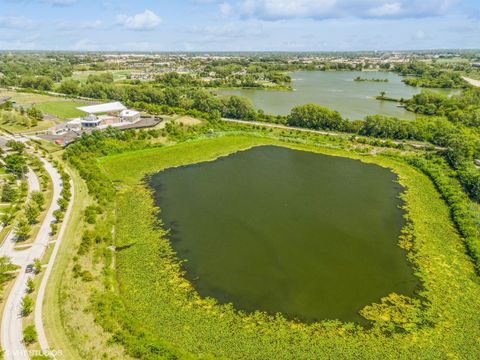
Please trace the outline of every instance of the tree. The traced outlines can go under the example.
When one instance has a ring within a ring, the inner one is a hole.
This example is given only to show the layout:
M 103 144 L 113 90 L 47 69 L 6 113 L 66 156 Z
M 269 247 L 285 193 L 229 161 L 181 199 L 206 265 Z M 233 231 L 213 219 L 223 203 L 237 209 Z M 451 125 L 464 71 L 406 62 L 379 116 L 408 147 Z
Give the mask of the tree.
M 474 151 L 472 144 L 467 137 L 461 134 L 457 134 L 449 138 L 448 142 L 448 146 L 447 150 L 445 154 L 448 162 L 456 169 L 461 168 L 464 163 L 471 161 L 473 157 Z
M 226 99 L 227 100 L 223 99 L 223 103 L 222 114 L 225 117 L 236 119 L 253 120 L 256 118 L 256 112 L 251 103 L 248 99 L 237 96 L 231 96 Z
M 64 216 L 64 212 L 62 210 L 58 209 L 54 211 L 53 214 L 57 222 L 61 222 L 63 220 Z
M 24 317 L 28 316 L 32 311 L 33 309 L 33 300 L 29 295 L 25 295 L 22 299 L 21 304 L 21 315 Z
M 9 225 L 13 221 L 16 211 L 14 206 L 10 205 L 9 207 L 3 210 L 3 212 L 0 217 L 2 224 L 5 226 Z
M 15 234 L 20 241 L 24 240 L 28 238 L 31 230 L 31 226 L 25 214 L 23 212 L 18 216 L 17 221 L 15 228 Z
M 32 294 L 35 289 L 35 284 L 33 280 L 33 278 L 29 278 L 27 281 L 27 292 Z
M 386 92 L 385 91 L 381 91 L 380 94 L 380 98 L 383 98 L 381 99 L 385 98 Z
M 25 215 L 30 225 L 37 223 L 38 219 L 39 214 L 40 216 L 40 211 L 39 207 L 36 202 L 31 201 L 25 208 Z
M 287 121 L 289 126 L 295 126 L 313 129 L 320 129 L 342 131 L 347 125 L 347 120 L 344 120 L 338 112 L 315 104 L 305 104 L 307 105 L 297 106 L 292 109 Z
M 37 333 L 35 328 L 34 325 L 28 325 L 23 331 L 23 341 L 27 344 L 31 344 L 37 341 Z
M 61 93 L 69 95 L 78 95 L 80 91 L 79 85 L 80 85 L 79 81 L 71 79 L 67 79 L 67 80 L 62 81 L 57 90 L 60 94 Z
M 43 193 L 39 191 L 34 191 L 31 193 L 31 197 L 32 201 L 36 203 L 40 209 L 43 209 L 43 207 L 45 204 L 45 197 Z
M 37 108 L 33 106 L 27 110 L 27 114 L 30 118 L 34 120 L 39 121 L 43 120 L 43 113 Z
M 58 224 L 53 222 L 50 225 L 51 231 L 51 235 L 55 235 L 58 231 Z
M 5 282 L 12 278 L 12 274 L 10 272 L 15 269 L 14 265 L 10 263 L 10 259 L 6 256 L 2 256 L 1 258 L 0 256 L 0 289 L 2 288 Z
M 34 264 L 35 274 L 39 274 L 41 271 L 42 267 L 42 263 L 40 259 L 39 258 L 35 258 L 37 259 L 34 259 Z
M 20 155 L 24 151 L 26 147 L 24 143 L 22 142 L 17 141 L 13 140 L 8 140 L 5 145 L 14 151 L 18 152 Z
M 12 173 L 16 175 L 17 176 L 23 177 L 27 172 L 28 171 L 25 159 L 24 157 L 18 154 L 11 154 L 7 156 L 4 158 L 6 166 L 7 171 Z
M 9 183 L 5 183 L 3 186 L 2 190 L 1 201 L 4 202 L 12 202 L 16 199 L 18 194 L 16 189 Z

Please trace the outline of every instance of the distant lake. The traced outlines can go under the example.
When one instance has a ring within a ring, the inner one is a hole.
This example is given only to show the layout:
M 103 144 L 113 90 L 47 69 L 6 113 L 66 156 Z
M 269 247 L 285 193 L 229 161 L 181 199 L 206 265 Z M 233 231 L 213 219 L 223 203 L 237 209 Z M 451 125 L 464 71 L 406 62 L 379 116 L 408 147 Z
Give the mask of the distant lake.
M 411 87 L 404 84 L 401 77 L 394 73 L 374 71 L 370 72 L 348 71 L 329 72 L 317 71 L 300 71 L 291 73 L 293 92 L 249 89 L 229 90 L 221 90 L 217 93 L 224 95 L 239 95 L 250 99 L 257 109 L 262 109 L 269 114 L 276 114 L 287 115 L 294 106 L 310 103 L 315 103 L 339 111 L 343 116 L 353 120 L 362 119 L 367 115 L 382 114 L 410 120 L 415 119 L 415 114 L 397 106 L 396 102 L 379 101 L 373 98 L 379 95 L 381 91 L 385 91 L 387 96 L 395 98 L 409 98 L 420 92 L 419 88 Z M 359 76 L 365 78 L 388 79 L 388 82 L 355 82 L 354 79 Z
M 281 311 L 286 317 L 312 321 L 327 319 L 366 322 L 357 312 L 364 307 L 394 292 L 412 296 L 418 283 L 402 249 L 397 244 L 404 222 L 399 195 L 402 190 L 394 173 L 382 167 L 354 160 L 271 146 L 261 146 L 212 161 L 165 170 L 154 175 L 149 180 L 157 204 L 160 208 L 159 216 L 170 233 L 171 244 L 181 260 L 187 277 L 201 296 L 214 298 L 221 303 L 232 303 L 238 309 L 249 311 L 262 310 L 273 314 Z

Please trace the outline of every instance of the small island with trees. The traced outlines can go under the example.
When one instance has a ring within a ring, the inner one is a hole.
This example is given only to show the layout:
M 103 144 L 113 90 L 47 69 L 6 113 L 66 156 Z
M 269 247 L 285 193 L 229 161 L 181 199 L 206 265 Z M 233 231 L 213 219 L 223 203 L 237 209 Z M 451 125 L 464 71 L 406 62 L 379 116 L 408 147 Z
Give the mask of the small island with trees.
M 353 80 L 356 82 L 381 82 L 386 83 L 390 81 L 386 78 L 380 79 L 382 78 L 364 78 L 360 76 L 358 76 Z

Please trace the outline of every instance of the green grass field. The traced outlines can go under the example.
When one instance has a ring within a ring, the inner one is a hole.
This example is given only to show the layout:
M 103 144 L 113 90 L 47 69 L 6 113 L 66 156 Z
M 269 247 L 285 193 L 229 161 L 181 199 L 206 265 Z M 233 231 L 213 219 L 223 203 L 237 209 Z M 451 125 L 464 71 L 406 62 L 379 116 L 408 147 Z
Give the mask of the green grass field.
M 82 82 L 86 82 L 88 78 L 89 75 L 94 74 L 108 73 L 109 72 L 113 74 L 114 81 L 118 81 L 127 79 L 127 76 L 130 75 L 131 71 L 129 70 L 110 70 L 108 71 L 75 71 L 72 77 L 71 78 Z
M 54 101 L 58 100 L 58 98 L 54 96 L 40 94 L 24 92 L 19 92 L 11 90 L 0 89 L 0 97 L 6 96 L 11 97 L 13 101 L 20 105 L 25 106 L 29 106 L 33 104 L 37 104 Z
M 39 103 L 36 107 L 46 114 L 49 114 L 59 118 L 65 119 L 84 116 L 86 114 L 76 109 L 79 107 L 86 105 L 86 104 L 81 102 L 67 101 L 51 101 L 47 102 Z
M 451 221 L 448 207 L 440 197 L 433 184 L 426 176 L 403 161 L 382 155 L 361 155 L 354 152 L 305 144 L 293 144 L 266 138 L 243 136 L 230 136 L 214 139 L 191 141 L 172 146 L 126 153 L 100 159 L 100 164 L 119 189 L 117 198 L 116 245 L 123 248 L 115 257 L 116 270 L 115 278 L 118 283 L 118 295 L 126 311 L 111 314 L 120 324 L 138 326 L 157 344 L 202 356 L 226 358 L 274 358 L 278 359 L 345 358 L 380 359 L 391 358 L 429 358 L 475 359 L 480 355 L 480 318 L 477 313 L 480 306 L 480 287 L 471 261 L 465 253 L 465 248 Z M 170 167 L 211 160 L 223 155 L 260 144 L 272 144 L 332 155 L 349 157 L 391 168 L 395 171 L 406 190 L 403 196 L 411 228 L 403 246 L 410 248 L 408 256 L 422 284 L 419 294 L 424 302 L 420 320 L 407 308 L 392 304 L 377 308 L 376 319 L 371 329 L 364 329 L 353 324 L 329 321 L 312 324 L 302 324 L 260 313 L 244 314 L 227 305 L 218 305 L 212 300 L 202 299 L 182 276 L 180 266 L 162 229 L 156 228 L 153 202 L 149 190 L 140 182 L 144 175 Z M 387 324 L 408 325 L 408 331 L 395 331 Z
M 9 132 L 14 133 L 34 133 L 38 131 L 43 131 L 48 129 L 56 124 L 56 122 L 51 120 L 42 120 L 44 121 L 39 121 L 37 126 L 31 127 L 27 127 L 21 124 L 16 123 L 12 123 L 0 122 L 0 128 L 2 128 Z

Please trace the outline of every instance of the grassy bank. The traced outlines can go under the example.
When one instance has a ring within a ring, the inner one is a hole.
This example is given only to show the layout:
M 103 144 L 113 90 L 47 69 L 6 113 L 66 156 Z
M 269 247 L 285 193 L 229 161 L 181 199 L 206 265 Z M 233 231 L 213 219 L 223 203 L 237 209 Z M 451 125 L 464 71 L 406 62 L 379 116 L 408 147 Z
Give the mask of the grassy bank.
M 129 328 L 136 337 L 140 330 L 156 350 L 172 356 L 186 356 L 191 353 L 231 358 L 419 358 L 476 358 L 479 354 L 480 320 L 476 312 L 480 305 L 480 288 L 471 262 L 465 253 L 463 244 L 450 219 L 449 209 L 426 176 L 402 160 L 384 155 L 362 155 L 355 152 L 306 144 L 294 144 L 268 138 L 248 136 L 226 136 L 182 143 L 174 146 L 130 152 L 101 159 L 101 166 L 117 187 L 115 279 L 116 291 L 103 293 L 96 298 L 96 313 L 100 323 L 106 328 L 117 333 L 118 340 L 130 350 L 137 349 L 126 331 L 118 332 L 119 328 Z M 398 174 L 401 183 L 407 189 L 404 195 L 410 226 L 401 241 L 402 246 L 410 250 L 409 256 L 423 285 L 419 297 L 423 299 L 421 312 L 412 311 L 412 306 L 401 302 L 368 308 L 373 327 L 367 330 L 355 325 L 332 320 L 310 325 L 285 320 L 281 316 L 271 317 L 261 313 L 243 314 L 226 305 L 216 305 L 213 300 L 200 298 L 188 282 L 182 277 L 181 268 L 162 229 L 158 228 L 152 199 L 149 192 L 141 182 L 143 175 L 171 167 L 209 160 L 240 150 L 263 144 L 273 144 L 332 155 L 349 157 L 391 168 Z
M 86 284 L 75 276 L 73 269 L 77 248 L 82 240 L 83 229 L 85 225 L 84 216 L 84 210 L 91 201 L 85 184 L 74 169 L 69 169 L 75 189 L 75 195 L 72 210 L 57 258 L 46 289 L 43 307 L 43 318 L 45 330 L 50 348 L 62 352 L 55 358 L 62 359 L 82 359 L 89 358 L 122 359 L 122 349 L 114 344 L 109 344 L 110 334 L 106 334 L 100 326 L 96 324 L 92 314 L 84 310 L 89 307 L 91 291 L 102 285 L 94 282 Z

